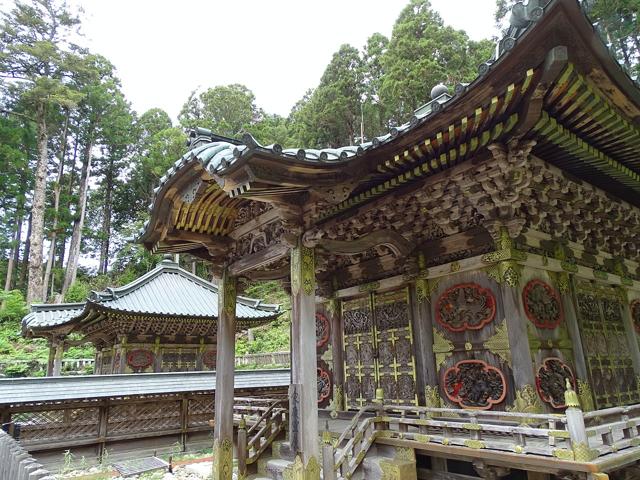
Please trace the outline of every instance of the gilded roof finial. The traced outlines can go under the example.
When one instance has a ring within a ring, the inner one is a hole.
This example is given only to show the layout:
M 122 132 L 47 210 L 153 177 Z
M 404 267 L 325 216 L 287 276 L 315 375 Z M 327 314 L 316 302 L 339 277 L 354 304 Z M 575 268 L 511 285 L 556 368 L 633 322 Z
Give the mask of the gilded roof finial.
M 571 382 L 569 378 L 565 378 L 566 382 L 565 400 L 565 404 L 567 407 L 580 408 L 580 405 L 577 393 L 574 390 Z
M 323 432 L 322 433 L 322 437 L 323 443 L 327 445 L 331 445 L 332 444 L 332 440 L 331 433 L 329 429 L 329 424 L 328 420 L 326 421 L 325 422 L 325 428 Z

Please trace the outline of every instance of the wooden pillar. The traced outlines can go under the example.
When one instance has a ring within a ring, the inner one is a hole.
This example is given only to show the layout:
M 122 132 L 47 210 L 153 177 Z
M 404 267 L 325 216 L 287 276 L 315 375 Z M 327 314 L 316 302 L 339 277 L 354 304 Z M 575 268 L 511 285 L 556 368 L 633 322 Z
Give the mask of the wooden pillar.
M 64 341 L 60 340 L 55 343 L 55 352 L 52 371 L 52 376 L 61 376 L 62 366 L 62 362 L 64 351 Z
M 162 359 L 161 340 L 159 336 L 156 336 L 154 344 L 154 353 L 153 372 L 158 373 L 162 371 Z
M 509 346 L 510 350 L 514 380 L 514 385 L 517 391 L 529 390 L 534 388 L 535 384 L 535 374 L 530 349 L 527 328 L 527 324 L 528 320 L 520 304 L 520 289 L 519 284 L 504 280 L 501 285 L 500 289 L 508 335 Z
M 588 371 L 578 322 L 575 289 L 572 276 L 564 272 L 556 273 L 558 279 L 557 286 L 560 292 L 562 305 L 566 326 L 572 341 L 573 355 L 574 365 L 580 402 L 583 410 L 588 411 L 594 410 L 594 400 L 589 380 Z
M 49 354 L 48 359 L 46 376 L 49 376 L 47 377 L 53 376 L 54 365 L 56 349 L 55 351 L 55 344 L 53 340 L 49 342 Z
M 435 356 L 433 349 L 433 325 L 428 279 L 419 279 L 414 283 L 410 284 L 409 295 L 412 313 L 411 317 L 414 340 L 414 349 L 416 364 L 416 384 L 419 402 L 427 407 L 436 408 L 441 407 L 438 383 L 438 373 L 436 369 Z
M 236 287 L 236 279 L 228 275 L 228 272 L 225 268 L 219 287 L 218 298 L 219 296 L 218 313 L 216 369 L 215 412 L 214 445 L 213 450 L 213 480 L 231 480 L 233 469 L 233 412 L 234 390 L 235 348 Z
M 332 361 L 333 363 L 333 380 L 334 384 L 333 397 L 335 411 L 345 411 L 344 394 L 344 353 L 343 338 L 342 334 L 343 330 L 341 314 L 341 305 L 338 299 L 333 298 L 328 301 L 326 311 L 331 330 Z
M 127 337 L 124 335 L 118 335 L 119 345 L 116 347 L 119 354 L 118 358 L 118 362 L 114 364 L 114 374 L 121 374 L 125 373 L 126 363 L 127 347 L 126 349 L 127 343 Z
M 299 240 L 298 246 L 292 249 L 291 255 L 292 321 L 291 350 L 292 371 L 292 384 L 290 388 L 290 420 L 289 424 L 291 447 L 300 457 L 306 480 L 314 480 L 319 479 L 320 466 L 318 461 L 319 455 L 318 428 L 316 340 L 315 323 L 315 262 L 313 249 L 303 246 Z

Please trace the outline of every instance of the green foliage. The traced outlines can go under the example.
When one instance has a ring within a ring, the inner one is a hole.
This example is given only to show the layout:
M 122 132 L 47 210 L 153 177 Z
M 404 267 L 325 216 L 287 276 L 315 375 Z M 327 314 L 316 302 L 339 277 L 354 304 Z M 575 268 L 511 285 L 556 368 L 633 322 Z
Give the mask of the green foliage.
M 445 25 L 438 13 L 433 10 L 428 0 L 412 0 L 401 13 L 393 28 L 393 32 L 386 51 L 380 56 L 380 65 L 384 72 L 380 87 L 380 98 L 395 122 L 399 123 L 407 120 L 415 109 L 428 101 L 431 88 L 440 82 L 450 85 L 471 80 L 477 76 L 477 66 L 491 56 L 493 45 L 490 41 L 475 42 L 470 40 L 465 32 Z
M 283 313 L 273 322 L 266 326 L 253 329 L 254 340 L 250 342 L 245 334 L 236 340 L 236 355 L 244 355 L 250 353 L 257 353 L 281 351 L 288 351 L 290 348 L 290 297 L 282 288 L 278 282 L 274 281 L 268 281 L 251 284 L 245 289 L 243 295 L 249 297 L 262 299 L 264 303 L 279 304 Z
M 310 97 L 293 116 L 294 120 L 299 123 L 297 127 L 297 133 L 300 141 L 305 145 L 321 147 L 331 146 L 336 147 L 355 143 L 355 137 L 360 125 L 361 107 L 363 91 L 363 64 L 358 49 L 345 44 L 334 54 L 321 79 L 319 86 Z
M 218 86 L 205 90 L 198 95 L 194 90 L 183 107 L 179 117 L 180 124 L 186 128 L 193 128 L 197 126 L 208 128 L 220 135 L 232 137 L 238 136 L 249 125 L 257 121 L 261 113 L 256 106 L 254 95 L 245 85 L 233 84 L 225 86 Z
M 65 294 L 64 301 L 72 303 L 77 302 L 82 302 L 86 300 L 89 295 L 90 291 L 90 286 L 81 280 L 77 280 L 77 281 L 73 283 Z
M 0 323 L 7 322 L 12 322 L 14 323 L 20 321 L 26 314 L 28 309 L 21 292 L 17 290 L 6 292 L 0 292 Z

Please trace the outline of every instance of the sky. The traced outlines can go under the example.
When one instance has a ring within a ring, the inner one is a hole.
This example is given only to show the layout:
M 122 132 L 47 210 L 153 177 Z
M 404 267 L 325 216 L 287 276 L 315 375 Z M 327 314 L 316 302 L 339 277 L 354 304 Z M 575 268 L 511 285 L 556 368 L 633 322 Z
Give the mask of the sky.
M 267 112 L 286 115 L 307 90 L 316 86 L 333 53 L 345 42 L 361 48 L 372 33 L 377 32 L 390 36 L 395 21 L 408 0 L 228 0 L 223 2 L 219 0 L 69 0 L 84 9 L 83 30 L 86 42 L 92 50 L 105 56 L 116 66 L 125 94 L 139 114 L 152 107 L 163 108 L 174 120 L 192 90 L 235 83 L 245 84 L 256 96 L 256 104 Z M 432 0 L 432 5 L 449 25 L 466 31 L 473 40 L 488 38 L 495 34 L 493 16 L 496 0 Z M 0 0 L 0 6 L 6 8 L 7 0 Z

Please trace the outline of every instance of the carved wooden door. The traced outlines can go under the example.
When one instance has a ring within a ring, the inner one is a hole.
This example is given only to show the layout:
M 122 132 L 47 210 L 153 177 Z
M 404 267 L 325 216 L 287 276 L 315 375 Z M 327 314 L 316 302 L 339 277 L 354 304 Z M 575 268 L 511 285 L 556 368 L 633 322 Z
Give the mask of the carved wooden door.
M 415 385 L 415 361 L 413 349 L 413 340 L 409 309 L 408 292 L 406 288 L 379 294 L 374 294 L 373 298 L 377 356 L 377 368 L 378 384 L 383 390 L 385 402 L 406 405 L 417 404 L 417 397 Z
M 376 376 L 375 351 L 375 336 L 370 295 L 342 302 L 342 312 L 344 328 L 345 368 L 345 401 L 348 408 L 358 408 L 371 402 L 375 397 L 375 391 L 377 387 Z
M 581 337 L 596 404 L 596 408 L 600 409 L 617 405 L 636 403 L 639 399 L 637 383 L 623 321 L 621 301 L 614 290 L 583 282 L 578 284 L 577 298 Z
M 407 404 L 417 404 L 417 397 L 415 389 L 415 363 L 412 332 L 409 311 L 408 293 L 406 287 L 392 292 L 370 294 L 359 298 L 342 302 L 342 311 L 344 327 L 345 367 L 345 398 L 348 408 L 358 408 L 374 401 L 376 388 L 383 388 L 384 403 Z

